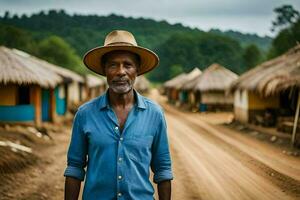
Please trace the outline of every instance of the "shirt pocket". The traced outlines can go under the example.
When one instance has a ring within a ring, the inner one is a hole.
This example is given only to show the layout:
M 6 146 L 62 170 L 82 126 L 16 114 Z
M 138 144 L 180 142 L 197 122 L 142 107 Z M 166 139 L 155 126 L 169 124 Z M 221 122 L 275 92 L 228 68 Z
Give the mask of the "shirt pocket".
M 153 136 L 144 136 L 141 138 L 142 137 L 136 138 L 138 137 L 133 137 L 127 140 L 127 152 L 130 159 L 138 162 L 149 163 L 151 159 L 151 148 L 153 141 Z

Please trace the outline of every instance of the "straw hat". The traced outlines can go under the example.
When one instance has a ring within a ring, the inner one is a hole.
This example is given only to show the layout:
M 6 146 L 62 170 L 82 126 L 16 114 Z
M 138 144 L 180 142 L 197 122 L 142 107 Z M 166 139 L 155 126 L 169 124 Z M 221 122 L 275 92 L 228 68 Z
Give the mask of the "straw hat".
M 97 47 L 87 52 L 84 57 L 83 61 L 86 66 L 91 70 L 101 75 L 105 76 L 104 66 L 102 66 L 101 61 L 103 55 L 109 52 L 117 50 L 123 50 L 131 52 L 136 54 L 140 56 L 141 61 L 140 65 L 140 69 L 137 74 L 139 75 L 143 74 L 151 70 L 157 66 L 159 62 L 158 56 L 152 51 L 146 48 L 138 46 L 136 41 L 134 37 L 130 32 L 122 30 L 115 30 L 108 34 L 105 39 L 104 46 Z

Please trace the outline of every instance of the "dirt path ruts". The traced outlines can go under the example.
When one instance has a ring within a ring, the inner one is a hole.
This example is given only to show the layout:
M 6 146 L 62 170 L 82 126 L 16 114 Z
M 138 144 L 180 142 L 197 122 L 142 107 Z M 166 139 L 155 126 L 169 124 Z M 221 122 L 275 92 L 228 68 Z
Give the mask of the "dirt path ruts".
M 194 181 L 197 181 L 198 197 L 204 199 L 293 199 L 291 196 L 283 192 L 269 180 L 259 175 L 254 171 L 245 166 L 240 160 L 230 153 L 225 151 L 218 145 L 223 145 L 208 140 L 202 136 L 203 132 L 197 132 L 186 124 L 182 123 L 183 119 L 178 120 L 178 116 L 172 116 L 167 114 L 167 118 L 170 129 L 170 141 L 172 146 L 179 149 L 181 154 L 180 158 L 188 170 L 193 172 Z M 178 161 L 174 160 L 174 165 L 178 164 Z
M 173 165 L 176 170 L 178 164 L 184 168 L 183 172 L 175 173 L 175 179 L 172 183 L 176 183 L 178 177 L 186 177 L 187 171 L 193 175 L 189 177 L 196 187 L 196 190 L 190 190 L 189 194 L 193 192 L 194 199 L 298 199 L 300 191 L 298 176 L 300 163 L 298 158 L 289 157 L 281 153 L 281 151 L 268 144 L 263 144 L 262 142 L 233 131 L 223 126 L 215 125 L 215 122 L 209 123 L 209 120 L 203 120 L 203 115 L 182 112 L 169 105 L 162 101 L 158 95 L 153 97 L 164 107 L 169 131 L 170 142 L 172 153 L 175 151 L 179 155 L 173 156 Z M 173 188 L 173 194 L 176 194 L 176 188 Z M 180 198 L 173 196 L 175 200 Z M 185 199 L 193 199 L 187 196 Z M 210 119 L 214 120 L 210 115 Z
M 197 130 L 202 130 L 202 136 L 207 137 L 205 138 L 219 145 L 219 147 L 233 155 L 239 159 L 246 166 L 275 184 L 287 193 L 293 196 L 300 197 L 300 183 L 299 179 L 300 169 L 300 162 L 299 158 L 289 157 L 284 155 L 272 146 L 264 144 L 259 144 L 260 142 L 251 138 L 245 138 L 245 136 L 232 133 L 228 136 L 225 134 L 232 131 L 223 127 L 212 126 L 201 121 L 196 117 L 189 114 L 181 113 L 168 107 L 166 108 L 167 112 L 173 112 L 173 115 L 181 116 L 185 123 Z

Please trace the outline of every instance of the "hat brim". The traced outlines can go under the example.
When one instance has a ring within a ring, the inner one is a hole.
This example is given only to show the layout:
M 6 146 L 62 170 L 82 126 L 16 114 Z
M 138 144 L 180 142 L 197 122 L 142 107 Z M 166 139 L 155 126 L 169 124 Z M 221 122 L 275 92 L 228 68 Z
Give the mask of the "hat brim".
M 101 59 L 103 55 L 112 51 L 121 50 L 128 51 L 136 54 L 140 56 L 141 61 L 140 66 L 138 71 L 138 75 L 141 75 L 152 70 L 153 69 L 159 64 L 159 59 L 157 55 L 152 51 L 146 48 L 135 46 L 113 45 L 115 46 L 103 46 L 92 49 L 86 53 L 83 59 L 84 64 L 91 70 L 96 73 L 105 76 L 105 72 L 104 67 L 102 64 Z

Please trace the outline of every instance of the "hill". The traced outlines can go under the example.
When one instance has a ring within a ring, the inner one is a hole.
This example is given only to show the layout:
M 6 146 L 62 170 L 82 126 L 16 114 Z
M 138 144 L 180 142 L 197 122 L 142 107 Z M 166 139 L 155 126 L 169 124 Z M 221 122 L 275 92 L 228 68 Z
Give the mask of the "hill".
M 6 14 L 6 16 L 0 17 L 0 23 L 4 23 L 35 32 L 36 38 L 42 38 L 52 34 L 58 35 L 63 38 L 73 46 L 81 56 L 88 50 L 97 44 L 102 45 L 102 42 L 105 35 L 112 30 L 117 29 L 124 29 L 133 32 L 140 44 L 149 48 L 153 48 L 157 46 L 168 39 L 171 35 L 179 33 L 190 33 L 201 34 L 205 32 L 196 28 L 194 29 L 186 27 L 179 23 L 172 25 L 165 21 L 156 21 L 151 19 L 139 18 L 125 17 L 112 14 L 107 16 L 87 15 L 69 15 L 63 10 L 51 10 L 47 12 L 43 11 L 29 16 L 24 15 L 20 16 L 14 15 L 13 17 L 9 17 L 10 14 Z M 271 38 L 267 37 L 262 37 L 251 34 L 244 34 L 239 32 L 231 31 L 223 32 L 214 28 L 210 33 L 218 34 L 218 35 L 230 37 L 240 42 L 242 46 L 246 46 L 250 44 L 254 44 L 264 50 L 268 49 L 271 43 Z
M 212 29 L 208 32 L 215 34 L 223 36 L 227 36 L 240 42 L 242 46 L 243 47 L 250 46 L 248 45 L 254 44 L 260 48 L 261 50 L 265 51 L 265 52 L 269 50 L 272 40 L 272 38 L 267 36 L 262 37 L 257 35 L 258 34 L 250 34 L 246 33 L 246 34 L 236 31 L 228 30 L 230 31 L 225 31 L 223 32 L 217 29 Z
M 251 44 L 255 44 L 260 49 L 264 51 L 269 48 L 271 42 L 271 38 L 230 31 L 224 32 L 217 30 L 212 30 L 208 33 L 195 28 L 186 27 L 181 24 L 170 24 L 165 21 L 157 21 L 150 19 L 126 17 L 120 16 L 113 14 L 106 16 L 69 14 L 62 10 L 51 10 L 47 12 L 43 11 L 28 16 L 24 15 L 12 15 L 8 12 L 2 17 L 0 17 L 0 25 L 11 26 L 22 30 L 31 35 L 34 41 L 39 41 L 44 40 L 54 35 L 58 36 L 73 48 L 78 56 L 82 57 L 86 51 L 97 46 L 101 46 L 106 34 L 115 29 L 124 29 L 134 33 L 139 44 L 148 48 L 156 50 L 162 57 L 161 68 L 169 68 L 170 66 L 180 64 L 183 71 L 189 71 L 198 59 L 205 57 L 204 61 L 199 62 L 201 70 L 214 62 L 219 62 L 236 72 L 240 73 L 246 70 L 248 66 L 241 64 L 243 63 L 242 56 L 244 48 Z M 166 71 L 164 76 L 156 77 L 160 70 L 149 77 L 156 81 L 162 81 L 174 75 L 169 73 L 171 70 Z M 201 46 L 196 48 L 199 54 L 192 53 L 196 56 L 191 63 L 189 51 L 196 43 Z M 230 55 L 222 50 L 222 48 L 232 49 L 234 59 L 230 58 Z M 210 54 L 205 53 L 205 49 L 212 44 L 215 49 L 210 49 Z M 185 52 L 183 56 L 176 50 L 177 47 Z M 212 55 L 215 50 L 217 55 Z M 175 43 L 182 46 L 174 46 Z M 173 49 L 168 48 L 171 45 Z M 180 42 L 175 40 L 183 40 Z M 177 56 L 180 55 L 180 60 Z M 218 42 L 222 45 L 217 44 Z

